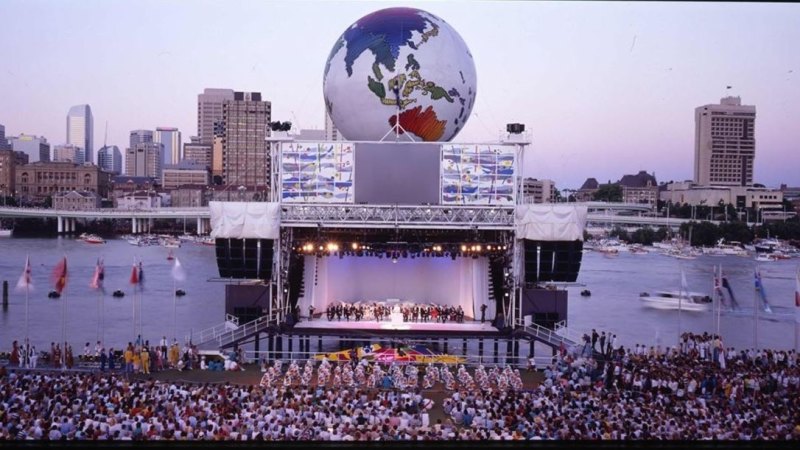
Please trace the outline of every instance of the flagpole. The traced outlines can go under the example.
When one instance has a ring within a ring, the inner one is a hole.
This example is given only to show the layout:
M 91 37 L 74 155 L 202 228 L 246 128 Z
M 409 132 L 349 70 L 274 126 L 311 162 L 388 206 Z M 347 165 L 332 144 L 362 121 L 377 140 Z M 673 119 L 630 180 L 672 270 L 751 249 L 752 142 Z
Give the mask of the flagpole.
M 173 339 L 176 339 L 177 335 L 176 328 L 176 296 L 177 298 L 176 290 L 176 280 L 174 275 L 173 278 L 173 331 Z
M 105 338 L 105 309 L 104 294 L 101 288 L 100 292 L 101 302 L 101 319 L 102 317 L 101 324 L 101 350 L 102 352 L 106 345 Z
M 66 294 L 66 290 L 64 287 L 62 298 L 62 333 L 63 341 L 64 345 L 62 353 L 62 369 L 66 369 L 67 335 L 66 325 L 67 321 L 66 317 L 67 313 L 67 307 L 66 302 L 67 298 Z
M 26 342 L 30 343 L 29 342 L 29 286 L 30 282 L 26 282 L 25 293 L 26 293 L 25 298 L 25 334 Z
M 715 328 L 716 316 L 716 312 L 719 307 L 719 303 L 718 294 L 716 288 L 717 267 L 713 265 L 712 288 L 712 330 L 716 329 Z M 716 333 L 718 336 L 718 331 Z
M 753 305 L 754 309 L 754 346 L 755 350 L 758 350 L 758 308 L 759 310 L 757 287 L 754 287 L 754 301 Z
M 717 289 L 718 298 L 719 298 L 718 304 L 717 315 L 717 320 L 716 325 L 717 335 L 721 337 L 720 331 L 721 313 L 721 303 L 723 295 L 721 288 L 722 272 L 722 266 L 720 263 L 719 268 L 719 289 Z
M 136 293 L 137 283 L 133 283 L 133 287 L 134 291 L 133 293 L 132 310 L 132 321 L 133 329 L 132 340 L 136 340 Z M 136 262 L 134 256 L 134 264 L 133 262 L 134 272 L 136 269 Z
M 798 326 L 800 323 L 800 267 L 799 265 L 796 273 L 795 302 L 795 309 L 794 332 L 794 347 L 796 353 L 798 350 Z
M 681 328 L 682 330 L 681 321 L 682 300 L 684 288 L 684 284 L 683 280 L 685 279 L 685 275 L 684 270 L 681 264 L 681 288 L 679 294 L 678 322 L 678 331 L 677 336 L 679 350 L 681 345 Z

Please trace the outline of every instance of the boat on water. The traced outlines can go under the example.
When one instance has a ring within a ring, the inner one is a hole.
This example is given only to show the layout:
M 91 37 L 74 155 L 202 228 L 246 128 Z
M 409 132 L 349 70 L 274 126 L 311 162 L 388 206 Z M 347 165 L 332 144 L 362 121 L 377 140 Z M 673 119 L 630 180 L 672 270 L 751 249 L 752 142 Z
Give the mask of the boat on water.
M 104 239 L 96 235 L 92 234 L 88 234 L 84 233 L 80 237 L 84 242 L 92 244 L 105 244 L 106 242 Z
M 199 242 L 203 245 L 215 246 L 215 239 L 211 237 L 207 237 L 199 239 Z
M 641 293 L 639 298 L 643 303 L 643 305 L 656 309 L 667 310 L 700 311 L 710 310 L 713 302 L 712 298 L 705 294 L 696 292 L 674 291 L 655 291 L 652 295 L 646 292 Z
M 10 237 L 12 234 L 13 229 L 8 229 L 0 228 L 0 237 Z
M 169 236 L 171 237 L 164 237 L 160 238 L 161 245 L 162 245 L 167 248 L 180 248 L 181 246 L 181 241 L 177 238 L 173 237 Z
M 755 261 L 762 262 L 771 262 L 776 261 L 780 258 L 778 258 L 771 253 L 760 253 L 755 257 Z
M 170 250 L 166 259 L 170 261 L 175 259 L 174 255 L 173 254 L 172 250 Z

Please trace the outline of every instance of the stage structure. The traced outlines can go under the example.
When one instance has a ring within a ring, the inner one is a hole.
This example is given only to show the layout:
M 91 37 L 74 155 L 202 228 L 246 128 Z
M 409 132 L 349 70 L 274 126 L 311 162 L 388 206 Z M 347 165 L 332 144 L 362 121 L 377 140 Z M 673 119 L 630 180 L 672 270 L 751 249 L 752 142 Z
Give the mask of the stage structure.
M 331 328 L 340 334 L 354 331 L 377 333 L 438 331 L 464 335 L 479 332 L 501 334 L 526 324 L 532 311 L 525 300 L 541 282 L 574 282 L 579 272 L 586 208 L 566 204 L 521 204 L 521 169 L 527 142 L 520 133 L 509 133 L 507 141 L 489 144 L 370 142 L 304 142 L 272 137 L 271 203 L 211 202 L 212 234 L 216 241 L 220 277 L 238 283 L 261 286 L 262 314 L 271 326 L 289 326 L 315 334 Z M 399 319 L 400 308 L 433 305 L 463 312 L 464 324 L 425 322 Z M 326 318 L 327 312 L 339 305 L 365 306 L 368 314 L 361 321 Z M 380 319 L 372 313 L 378 305 L 389 313 Z M 312 307 L 316 317 L 309 321 Z

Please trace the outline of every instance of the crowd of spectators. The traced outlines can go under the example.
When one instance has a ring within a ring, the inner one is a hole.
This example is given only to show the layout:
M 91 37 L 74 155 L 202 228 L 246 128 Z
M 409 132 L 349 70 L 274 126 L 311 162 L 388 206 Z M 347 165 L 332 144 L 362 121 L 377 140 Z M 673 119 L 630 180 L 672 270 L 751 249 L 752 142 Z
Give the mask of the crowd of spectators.
M 474 367 L 438 365 L 379 364 L 365 361 L 342 363 L 325 361 L 275 362 L 265 367 L 261 383 L 251 386 L 146 380 L 138 381 L 121 372 L 10 371 L 0 374 L 0 440 L 293 440 L 355 441 L 438 440 L 673 440 L 780 440 L 800 438 L 800 372 L 796 351 L 754 350 L 739 351 L 724 347 L 719 336 L 686 334 L 676 348 L 617 347 L 607 355 L 585 357 L 582 351 L 558 353 L 543 370 L 544 380 L 535 386 L 524 386 L 518 369 L 510 367 Z M 449 392 L 439 406 L 432 398 L 430 388 Z M 433 407 L 441 408 L 442 418 L 430 419 Z

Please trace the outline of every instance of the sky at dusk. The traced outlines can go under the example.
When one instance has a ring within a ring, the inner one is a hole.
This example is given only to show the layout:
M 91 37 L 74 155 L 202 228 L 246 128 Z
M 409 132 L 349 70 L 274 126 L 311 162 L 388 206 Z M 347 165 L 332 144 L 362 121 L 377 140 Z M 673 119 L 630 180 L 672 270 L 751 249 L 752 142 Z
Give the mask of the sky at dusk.
M 461 34 L 476 62 L 478 89 L 473 115 L 455 141 L 474 142 L 497 140 L 508 122 L 523 122 L 534 138 L 526 157 L 525 175 L 556 180 L 558 188 L 577 188 L 589 176 L 603 182 L 643 170 L 654 172 L 659 182 L 692 178 L 694 145 L 694 108 L 733 94 L 757 108 L 755 180 L 768 186 L 800 185 L 800 4 L 722 3 L 535 2 L 485 1 L 446 2 L 342 1 L 0 0 L 0 120 L 9 135 L 28 134 L 45 135 L 52 145 L 65 143 L 66 112 L 73 105 L 90 103 L 95 119 L 95 152 L 103 143 L 104 125 L 108 122 L 108 145 L 127 146 L 129 130 L 171 125 L 182 130 L 184 143 L 197 133 L 196 96 L 208 87 L 261 92 L 272 104 L 273 120 L 289 120 L 301 128 L 324 128 L 322 77 L 326 58 L 339 35 L 360 17 L 378 9 L 403 5 L 423 9 L 445 20 Z

